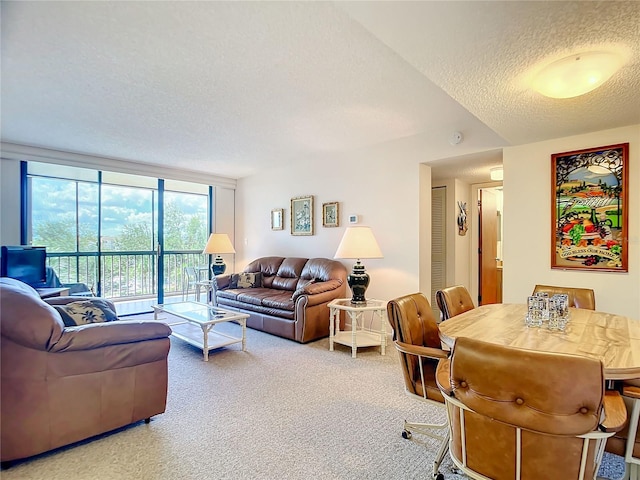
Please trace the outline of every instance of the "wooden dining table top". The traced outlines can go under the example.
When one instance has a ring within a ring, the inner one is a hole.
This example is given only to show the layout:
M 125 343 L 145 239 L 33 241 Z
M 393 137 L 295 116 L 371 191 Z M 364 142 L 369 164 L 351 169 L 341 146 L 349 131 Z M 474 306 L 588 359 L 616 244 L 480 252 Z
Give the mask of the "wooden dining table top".
M 451 318 L 439 324 L 440 338 L 446 347 L 452 348 L 456 337 L 468 337 L 496 344 L 532 350 L 585 356 L 602 360 L 605 378 L 611 380 L 618 380 L 640 378 L 640 321 L 620 315 L 582 309 L 570 308 L 570 316 L 565 331 L 550 330 L 544 327 L 531 328 L 526 326 L 524 320 L 527 309 L 525 304 L 492 304 L 481 306 Z

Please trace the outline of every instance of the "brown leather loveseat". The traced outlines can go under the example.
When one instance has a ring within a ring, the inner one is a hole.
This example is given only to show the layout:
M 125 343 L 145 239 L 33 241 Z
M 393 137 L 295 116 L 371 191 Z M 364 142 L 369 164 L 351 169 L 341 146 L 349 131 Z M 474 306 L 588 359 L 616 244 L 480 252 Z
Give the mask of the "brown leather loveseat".
M 218 287 L 216 293 L 217 305 L 223 308 L 248 313 L 247 326 L 262 331 L 302 343 L 306 343 L 329 335 L 329 312 L 328 303 L 335 299 L 345 297 L 347 270 L 341 262 L 323 258 L 263 257 L 253 261 L 244 270 L 243 274 L 250 274 L 251 282 L 243 284 L 238 281 L 239 274 L 217 276 Z
M 42 299 L 33 288 L 17 280 L 1 277 L 0 282 L 0 459 L 5 466 L 9 461 L 28 457 L 91 437 L 165 412 L 168 379 L 167 364 L 171 330 L 166 324 L 150 321 L 114 321 L 66 327 L 58 312 Z M 60 304 L 88 299 L 84 297 L 57 297 L 55 303 Z

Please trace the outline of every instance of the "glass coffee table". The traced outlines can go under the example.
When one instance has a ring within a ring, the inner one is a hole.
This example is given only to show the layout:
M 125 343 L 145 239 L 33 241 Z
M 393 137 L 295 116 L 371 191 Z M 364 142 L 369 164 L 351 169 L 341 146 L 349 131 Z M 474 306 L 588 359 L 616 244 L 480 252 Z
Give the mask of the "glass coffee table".
M 190 301 L 174 303 L 154 305 L 154 319 L 157 320 L 160 312 L 170 313 L 181 320 L 167 323 L 172 329 L 172 335 L 192 345 L 202 349 L 204 357 L 204 361 L 208 361 L 209 351 L 226 346 L 238 343 L 242 343 L 242 351 L 246 351 L 246 320 L 250 315 L 226 310 L 206 304 Z M 214 330 L 215 325 L 223 322 L 236 322 L 242 327 L 241 337 L 236 337 Z

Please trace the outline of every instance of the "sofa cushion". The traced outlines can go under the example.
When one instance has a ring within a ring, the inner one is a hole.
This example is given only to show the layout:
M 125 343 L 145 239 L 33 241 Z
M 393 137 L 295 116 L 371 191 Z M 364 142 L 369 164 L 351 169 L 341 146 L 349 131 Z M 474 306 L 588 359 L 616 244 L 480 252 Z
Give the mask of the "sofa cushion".
M 253 313 L 277 317 L 276 318 L 294 321 L 295 320 L 294 316 L 295 312 L 293 308 L 289 310 L 275 308 L 262 305 L 253 305 L 226 298 L 219 300 L 218 305 L 223 308 L 238 309 L 238 310 L 249 314 Z M 252 326 L 248 319 L 247 326 L 253 328 L 257 328 Z M 292 306 L 293 302 L 291 302 Z
M 285 257 L 264 257 L 256 260 L 247 265 L 243 272 L 258 272 L 262 273 L 262 287 L 271 288 L 273 280 Z
M 117 320 L 117 315 L 105 301 L 100 299 L 93 299 L 81 301 L 73 302 L 63 305 L 53 305 L 60 315 L 66 327 L 70 327 L 94 323 L 99 323 L 113 321 Z
M 254 288 L 258 288 L 262 287 L 262 274 L 259 272 L 245 272 L 237 274 L 232 274 L 229 286 L 229 288 L 234 289 Z
M 280 290 L 287 290 L 291 292 L 296 290 L 301 273 L 308 259 L 304 258 L 291 257 L 284 259 L 278 270 L 277 274 L 273 279 L 272 288 Z
M 294 302 L 291 298 L 290 292 L 286 291 L 276 291 L 272 295 L 266 296 L 262 299 L 262 306 L 275 309 L 282 310 L 293 311 L 295 306 Z

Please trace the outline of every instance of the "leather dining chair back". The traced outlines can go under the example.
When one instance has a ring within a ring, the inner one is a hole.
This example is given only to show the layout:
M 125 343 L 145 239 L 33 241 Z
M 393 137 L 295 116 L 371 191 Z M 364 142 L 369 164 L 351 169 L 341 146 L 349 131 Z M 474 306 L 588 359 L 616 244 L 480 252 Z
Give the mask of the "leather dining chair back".
M 438 290 L 437 289 L 435 296 L 438 307 L 441 312 L 441 319 L 443 321 L 472 309 L 475 308 L 473 301 L 467 289 L 462 285 L 457 285 Z
M 387 316 L 394 333 L 394 343 L 400 355 L 400 364 L 403 376 L 405 392 L 417 399 L 443 407 L 444 400 L 435 380 L 436 369 L 439 361 L 447 358 L 448 352 L 442 350 L 439 335 L 439 329 L 428 299 L 420 292 L 390 300 L 387 305 Z M 447 422 L 440 424 L 412 423 L 405 421 L 402 436 L 406 439 L 411 438 L 412 432 L 427 435 L 440 440 L 440 448 L 436 456 L 433 467 L 433 478 L 440 479 L 444 478 L 438 471 L 440 463 L 447 451 L 448 441 L 448 427 Z
M 536 285 L 533 290 L 533 294 L 540 292 L 548 293 L 550 296 L 556 294 L 567 294 L 569 298 L 569 307 L 572 307 L 591 310 L 595 310 L 595 295 L 593 289 L 558 286 L 542 285 Z
M 510 479 L 529 480 L 545 478 L 571 479 L 594 479 L 598 471 L 606 439 L 616 430 L 620 430 L 626 421 L 626 411 L 620 395 L 605 395 L 603 367 L 599 360 L 580 356 L 525 350 L 493 344 L 461 336 L 456 341 L 449 361 L 439 364 L 437 376 L 447 407 L 451 432 L 450 455 L 454 464 L 472 478 Z M 604 409 L 610 416 L 605 424 Z

